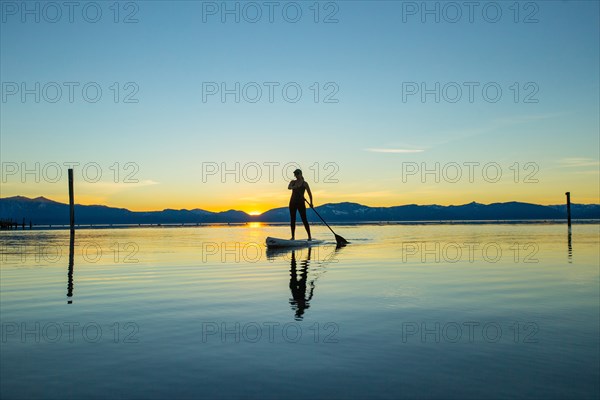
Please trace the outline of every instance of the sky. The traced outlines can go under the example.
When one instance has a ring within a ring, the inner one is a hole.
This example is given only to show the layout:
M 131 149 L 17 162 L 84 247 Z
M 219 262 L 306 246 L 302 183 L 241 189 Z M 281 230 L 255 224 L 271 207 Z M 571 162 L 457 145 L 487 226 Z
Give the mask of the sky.
M 563 204 L 568 190 L 574 203 L 600 203 L 599 1 L 524 1 L 438 2 L 382 1 L 212 2 L 194 1 L 80 2 L 0 1 L 0 80 L 2 84 L 0 119 L 1 197 L 20 195 L 68 202 L 67 168 L 74 167 L 75 201 L 80 204 L 100 204 L 137 210 L 200 208 L 213 211 L 235 209 L 256 213 L 287 205 L 290 193 L 286 188 L 294 169 L 300 166 L 318 204 L 348 201 L 373 206 L 482 203 L 517 201 L 545 204 Z

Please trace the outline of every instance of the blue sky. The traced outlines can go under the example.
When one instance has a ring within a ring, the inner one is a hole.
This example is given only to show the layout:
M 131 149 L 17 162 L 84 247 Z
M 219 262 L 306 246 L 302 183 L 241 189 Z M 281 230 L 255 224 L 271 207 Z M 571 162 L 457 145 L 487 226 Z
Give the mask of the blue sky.
M 115 24 L 111 1 L 93 3 L 103 11 L 98 23 L 88 23 L 77 9 L 70 24 L 65 12 L 56 24 L 45 21 L 42 9 L 39 24 L 29 15 L 21 22 L 22 2 L 2 2 L 0 66 L 3 95 L 0 126 L 2 163 L 28 164 L 73 161 L 100 164 L 104 176 L 98 183 L 77 179 L 79 203 L 102 203 L 134 209 L 188 208 L 262 210 L 287 204 L 287 185 L 278 166 L 274 183 L 265 178 L 253 183 L 241 178 L 210 176 L 202 180 L 202 163 L 236 165 L 297 162 L 306 170 L 318 163 L 319 177 L 305 173 L 320 202 L 353 201 L 371 205 L 446 204 L 519 200 L 548 204 L 563 203 L 565 190 L 572 190 L 574 202 L 599 202 L 599 5 L 592 1 L 496 2 L 478 2 L 472 23 L 462 2 L 457 2 L 463 14 L 456 24 L 443 20 L 455 16 L 444 2 L 357 1 L 319 2 L 319 23 L 314 22 L 315 2 L 277 2 L 272 24 L 262 1 L 251 4 L 260 6 L 264 15 L 256 24 L 229 16 L 221 22 L 222 2 L 189 1 L 120 3 L 119 22 Z M 480 178 L 455 182 L 418 175 L 402 179 L 402 171 L 414 164 L 431 168 L 456 163 L 464 168 L 464 162 L 500 165 L 503 178 L 494 184 Z M 6 94 L 12 82 L 32 87 L 53 82 L 97 83 L 104 93 L 97 103 L 86 102 L 77 88 L 73 103 L 67 100 L 66 88 L 58 103 Z M 19 194 L 66 200 L 65 175 L 59 182 L 35 181 L 31 177 L 3 176 L 2 197 Z M 203 85 L 207 82 L 224 83 L 230 88 L 256 81 L 263 89 L 263 98 L 255 103 L 211 96 L 203 103 Z M 423 103 L 419 94 L 403 99 L 403 87 L 412 82 L 431 88 L 457 83 L 464 95 L 456 104 L 429 94 Z M 136 163 L 138 183 L 113 182 L 111 164 Z M 303 90 L 298 103 L 286 102 L 279 88 L 292 81 Z M 499 102 L 486 102 L 480 88 L 491 83 L 503 91 Z M 297 23 L 288 22 L 282 14 L 282 8 L 303 10 Z M 423 4 L 441 9 L 439 24 L 431 14 L 421 21 Z M 278 82 L 273 103 L 268 101 L 265 82 Z M 466 82 L 476 82 L 473 102 L 468 102 Z M 138 89 L 135 103 L 122 102 L 133 86 Z M 523 174 L 534 171 L 538 183 L 523 183 Z M 336 89 L 337 103 L 324 103 L 324 96 Z M 336 183 L 323 183 L 323 176 L 335 170 Z M 124 16 L 132 11 L 138 23 L 121 23 Z M 496 24 L 488 21 L 498 8 L 503 13 Z M 324 23 L 322 18 L 332 12 L 338 23 Z M 120 88 L 118 103 L 113 102 L 115 81 Z M 319 102 L 314 103 L 314 82 L 319 84 Z M 217 15 L 202 15 L 212 7 L 217 7 Z M 16 16 L 6 3 L 17 4 Z M 523 102 L 529 93 L 537 103 Z M 326 170 L 324 164 L 333 162 L 336 167 Z M 534 163 L 537 168 L 525 169 L 525 163 Z M 537 23 L 523 23 L 527 15 Z M 514 168 L 521 171 L 515 183 Z M 242 11 L 248 2 L 238 2 Z M 417 15 L 407 13 L 417 7 Z M 513 97 L 518 86 L 518 102 Z M 226 2 L 233 9 L 237 2 Z

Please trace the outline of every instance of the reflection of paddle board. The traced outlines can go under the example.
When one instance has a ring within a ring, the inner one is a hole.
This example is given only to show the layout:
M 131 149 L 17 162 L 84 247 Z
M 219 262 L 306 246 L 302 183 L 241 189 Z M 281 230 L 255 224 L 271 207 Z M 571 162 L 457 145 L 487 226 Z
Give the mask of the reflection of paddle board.
M 266 244 L 268 248 L 283 248 L 304 247 L 316 245 L 321 244 L 325 241 L 314 239 L 310 241 L 306 239 L 300 240 L 289 240 L 270 237 L 266 237 Z

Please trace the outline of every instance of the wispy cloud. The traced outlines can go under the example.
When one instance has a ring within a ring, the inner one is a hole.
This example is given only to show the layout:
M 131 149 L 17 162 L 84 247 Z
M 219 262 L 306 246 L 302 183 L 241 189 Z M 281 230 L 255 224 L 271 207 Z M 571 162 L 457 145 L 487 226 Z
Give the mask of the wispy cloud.
M 387 148 L 368 148 L 363 150 L 367 151 L 379 153 L 420 153 L 424 151 L 423 149 L 407 149 Z
M 591 158 L 575 157 L 570 158 L 564 158 L 557 161 L 564 167 L 600 167 L 600 161 Z
M 146 179 L 148 180 L 142 180 L 140 181 L 135 185 L 140 186 L 145 186 L 156 185 L 160 183 L 152 180 Z
M 562 116 L 570 114 L 566 112 L 557 112 L 559 113 L 536 114 L 520 115 L 510 116 L 499 118 L 494 119 L 493 122 L 502 125 L 508 125 L 521 124 L 531 122 L 556 118 Z
M 112 182 L 108 181 L 90 182 L 83 181 L 79 184 L 88 188 L 86 189 L 98 190 L 119 191 L 127 189 L 132 189 L 141 187 L 146 186 L 151 186 L 156 185 L 161 183 L 148 179 L 144 180 L 140 180 L 137 182 Z

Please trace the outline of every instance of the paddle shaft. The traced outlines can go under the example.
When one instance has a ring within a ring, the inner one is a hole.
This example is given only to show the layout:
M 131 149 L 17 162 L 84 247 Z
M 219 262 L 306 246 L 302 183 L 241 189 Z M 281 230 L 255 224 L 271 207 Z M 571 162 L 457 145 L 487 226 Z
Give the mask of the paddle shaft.
M 316 214 L 321 220 L 329 229 L 333 234 L 337 236 L 333 230 L 320 215 L 316 210 L 314 207 L 311 207 Z M 311 204 L 307 201 L 309 200 L 304 199 L 309 205 Z

